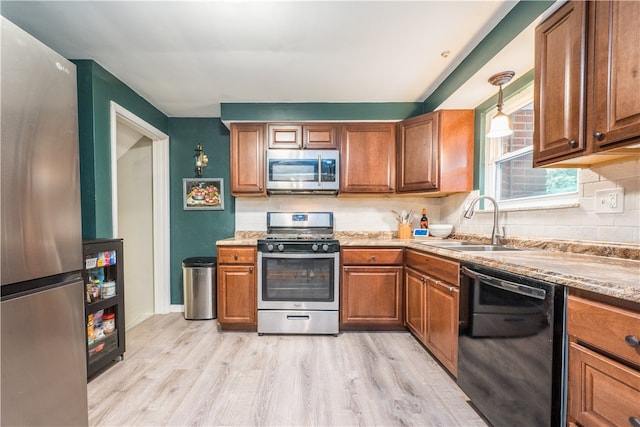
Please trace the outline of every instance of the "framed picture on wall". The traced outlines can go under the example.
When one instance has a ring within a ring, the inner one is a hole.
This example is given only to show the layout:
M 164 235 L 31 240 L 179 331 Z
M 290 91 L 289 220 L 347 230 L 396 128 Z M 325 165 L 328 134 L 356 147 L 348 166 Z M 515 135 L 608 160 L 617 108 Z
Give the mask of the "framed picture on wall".
M 184 210 L 224 210 L 224 195 L 223 178 L 183 178 L 183 206 Z

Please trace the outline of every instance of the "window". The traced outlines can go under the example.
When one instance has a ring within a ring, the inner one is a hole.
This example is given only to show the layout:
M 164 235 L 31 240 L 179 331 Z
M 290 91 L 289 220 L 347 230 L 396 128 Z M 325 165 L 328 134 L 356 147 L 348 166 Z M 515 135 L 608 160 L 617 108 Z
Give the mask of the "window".
M 503 110 L 510 117 L 513 134 L 507 137 L 489 138 L 483 135 L 485 150 L 485 194 L 491 195 L 505 207 L 547 206 L 559 200 L 575 199 L 577 192 L 577 169 L 532 168 L 534 119 L 533 110 L 533 85 L 529 84 L 516 94 L 505 100 Z M 495 112 L 495 104 L 484 112 L 485 130 Z

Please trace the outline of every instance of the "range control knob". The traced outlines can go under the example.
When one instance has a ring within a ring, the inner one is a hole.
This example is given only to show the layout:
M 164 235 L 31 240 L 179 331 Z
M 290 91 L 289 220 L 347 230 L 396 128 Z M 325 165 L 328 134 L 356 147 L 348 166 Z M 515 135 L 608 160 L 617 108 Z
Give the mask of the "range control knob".
M 315 252 L 317 252 L 319 248 L 318 244 L 316 244 L 314 243 L 311 248 L 313 248 L 311 249 Z
M 278 244 L 277 249 L 281 252 L 285 251 L 284 250 L 284 245 L 282 244 Z
M 270 252 L 272 252 L 274 248 L 273 244 L 268 244 L 267 246 L 267 250 Z
M 323 244 L 322 247 L 323 251 L 326 252 L 327 252 L 329 248 L 328 244 Z

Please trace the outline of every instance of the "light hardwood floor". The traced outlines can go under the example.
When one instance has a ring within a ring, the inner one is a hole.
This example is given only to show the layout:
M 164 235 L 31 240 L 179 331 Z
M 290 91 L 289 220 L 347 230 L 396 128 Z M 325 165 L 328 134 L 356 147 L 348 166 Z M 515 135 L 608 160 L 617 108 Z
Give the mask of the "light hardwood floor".
M 166 315 L 155 315 L 128 331 L 125 358 L 92 380 L 88 386 L 89 422 L 91 426 L 338 426 L 485 426 L 454 382 L 408 332 L 363 333 L 349 332 L 337 336 L 320 336 L 258 335 L 254 333 L 218 332 L 215 321 L 186 321 L 180 312 Z

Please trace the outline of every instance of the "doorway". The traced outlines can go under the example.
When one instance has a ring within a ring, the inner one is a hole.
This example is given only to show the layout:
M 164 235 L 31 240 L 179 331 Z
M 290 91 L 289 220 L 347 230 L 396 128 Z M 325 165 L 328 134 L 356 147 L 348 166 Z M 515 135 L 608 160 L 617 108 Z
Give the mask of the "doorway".
M 111 106 L 111 136 L 112 200 L 113 236 L 124 238 L 125 308 L 126 329 L 129 329 L 154 314 L 170 312 L 169 241 L 168 136 L 112 101 Z

